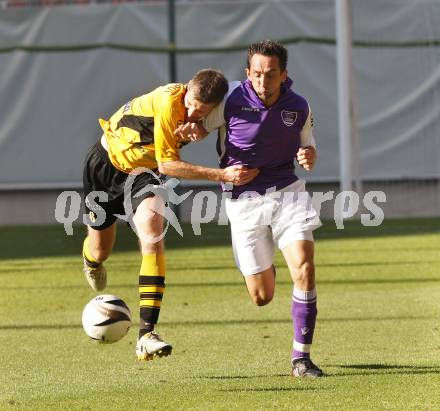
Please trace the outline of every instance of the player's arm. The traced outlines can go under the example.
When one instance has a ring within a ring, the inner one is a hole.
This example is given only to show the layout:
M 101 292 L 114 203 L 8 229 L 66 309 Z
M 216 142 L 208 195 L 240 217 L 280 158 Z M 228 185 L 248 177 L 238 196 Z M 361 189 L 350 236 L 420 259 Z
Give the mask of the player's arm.
M 309 113 L 306 121 L 300 133 L 301 146 L 297 153 L 297 158 L 298 164 L 308 171 L 312 170 L 316 163 L 317 157 L 317 153 L 316 144 L 315 140 L 313 136 L 313 116 L 309 106 Z
M 188 179 L 207 180 L 222 182 L 229 182 L 237 186 L 243 185 L 249 183 L 258 173 L 258 169 L 249 169 L 241 165 L 235 165 L 222 169 L 210 168 L 193 164 L 180 160 L 171 160 L 173 161 L 158 162 L 158 167 L 160 172 L 166 175 L 176 177 Z
M 242 185 L 248 183 L 258 174 L 258 170 L 252 170 L 240 165 L 232 166 L 224 169 L 210 168 L 189 163 L 180 159 L 180 146 L 179 142 L 174 134 L 174 125 L 171 112 L 164 110 L 164 114 L 155 120 L 155 130 L 154 128 L 156 157 L 159 171 L 164 174 L 169 176 L 190 179 L 196 179 L 216 181 L 229 182 L 235 185 Z
M 181 141 L 192 142 L 199 141 L 206 137 L 209 133 L 207 131 L 203 126 L 202 122 L 192 123 L 189 122 L 179 126 L 174 132 L 174 135 Z

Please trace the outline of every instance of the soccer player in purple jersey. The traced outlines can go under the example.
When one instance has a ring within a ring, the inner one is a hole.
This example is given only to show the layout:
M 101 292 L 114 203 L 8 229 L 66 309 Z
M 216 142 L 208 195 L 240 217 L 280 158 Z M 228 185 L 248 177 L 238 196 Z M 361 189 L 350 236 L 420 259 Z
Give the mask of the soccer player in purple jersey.
M 225 99 L 205 119 L 202 127 L 193 124 L 181 126 L 176 132 L 190 139 L 197 139 L 220 127 L 219 147 L 221 168 L 239 164 L 261 171 L 252 181 L 244 185 L 231 187 L 231 199 L 226 199 L 226 211 L 231 224 L 232 241 L 236 263 L 244 277 L 249 294 L 254 303 L 260 306 L 268 304 L 274 296 L 275 280 L 275 268 L 273 264 L 274 247 L 281 249 L 288 266 L 294 284 L 291 311 L 294 334 L 292 354 L 292 375 L 296 377 L 320 377 L 324 373 L 310 360 L 310 353 L 317 314 L 317 297 L 315 283 L 314 248 L 313 230 L 322 225 L 305 188 L 305 183 L 295 175 L 294 160 L 306 170 L 312 170 L 316 161 L 316 147 L 312 132 L 312 113 L 306 100 L 291 90 L 292 81 L 287 75 L 287 49 L 278 43 L 267 39 L 249 46 L 246 74 L 248 79 L 243 82 L 231 82 Z M 224 191 L 229 188 L 223 184 Z

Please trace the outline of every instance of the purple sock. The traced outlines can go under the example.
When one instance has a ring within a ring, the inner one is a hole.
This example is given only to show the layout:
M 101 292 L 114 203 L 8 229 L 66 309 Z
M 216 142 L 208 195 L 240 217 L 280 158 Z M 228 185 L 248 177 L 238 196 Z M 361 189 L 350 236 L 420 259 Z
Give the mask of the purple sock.
M 294 287 L 292 299 L 292 319 L 294 327 L 294 338 L 292 354 L 292 359 L 299 358 L 310 358 L 310 352 L 313 336 L 317 314 L 317 299 L 316 288 L 309 291 L 300 290 Z

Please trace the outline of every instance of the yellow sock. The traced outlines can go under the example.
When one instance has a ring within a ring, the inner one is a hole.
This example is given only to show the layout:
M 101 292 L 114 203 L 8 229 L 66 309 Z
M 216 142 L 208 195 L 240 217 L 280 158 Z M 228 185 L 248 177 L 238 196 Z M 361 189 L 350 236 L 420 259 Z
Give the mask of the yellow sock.
M 149 254 L 143 256 L 139 277 L 140 314 L 140 336 L 153 325 L 157 323 L 162 299 L 165 287 L 164 278 L 165 280 L 165 261 L 164 254 Z
M 165 256 L 162 252 L 161 254 L 156 254 L 156 260 L 157 262 L 159 275 L 164 277 L 165 275 L 166 267 L 165 260 Z
M 142 261 L 140 271 L 140 275 L 143 276 L 159 276 L 159 268 L 157 262 L 157 254 L 152 254 L 142 255 Z
M 99 261 L 95 259 L 92 255 L 90 251 L 89 244 L 89 237 L 87 236 L 84 241 L 83 244 L 83 255 L 89 263 L 99 263 Z

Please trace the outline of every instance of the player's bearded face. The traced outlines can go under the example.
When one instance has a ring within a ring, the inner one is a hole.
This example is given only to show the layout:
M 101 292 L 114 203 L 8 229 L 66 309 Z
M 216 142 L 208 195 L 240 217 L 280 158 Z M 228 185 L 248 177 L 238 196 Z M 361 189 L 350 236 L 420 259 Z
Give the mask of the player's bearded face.
M 203 103 L 198 100 L 194 98 L 194 95 L 191 89 L 189 89 L 185 96 L 184 101 L 185 106 L 186 110 L 186 121 L 195 123 L 206 117 L 211 111 L 215 107 L 215 103 Z
M 247 77 L 251 82 L 256 93 L 265 105 L 269 106 L 276 102 L 280 94 L 281 84 L 287 79 L 287 70 L 282 71 L 279 64 L 279 60 L 277 56 L 265 56 L 258 54 L 254 54 L 251 59 L 250 64 L 250 68 L 246 70 Z

